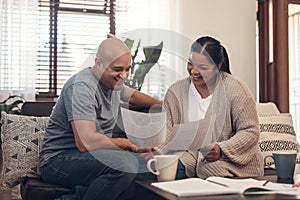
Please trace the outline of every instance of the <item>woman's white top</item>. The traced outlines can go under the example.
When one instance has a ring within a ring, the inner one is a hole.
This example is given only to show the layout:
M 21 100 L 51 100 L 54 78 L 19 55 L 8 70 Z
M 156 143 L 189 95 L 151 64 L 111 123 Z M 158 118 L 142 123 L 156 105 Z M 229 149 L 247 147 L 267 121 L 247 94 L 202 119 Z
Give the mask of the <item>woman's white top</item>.
M 200 120 L 204 118 L 207 110 L 211 101 L 211 95 L 206 98 L 202 98 L 202 97 L 195 87 L 193 83 L 190 84 L 189 93 L 189 120 L 190 122 Z

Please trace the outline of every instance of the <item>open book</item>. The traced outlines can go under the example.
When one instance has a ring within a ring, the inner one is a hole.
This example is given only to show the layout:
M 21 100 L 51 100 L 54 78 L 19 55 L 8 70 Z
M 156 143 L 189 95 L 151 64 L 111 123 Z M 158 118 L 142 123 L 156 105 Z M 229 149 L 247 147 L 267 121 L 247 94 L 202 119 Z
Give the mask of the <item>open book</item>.
M 251 178 L 243 179 L 234 179 L 219 177 L 210 177 L 205 180 L 198 178 L 191 178 L 173 181 L 152 183 L 152 186 L 156 187 L 180 197 L 203 196 L 212 195 L 235 194 L 242 194 L 246 195 L 253 194 L 260 194 L 277 193 L 290 195 L 294 195 L 300 192 L 297 188 L 293 188 L 291 184 L 282 184 L 263 181 L 256 180 Z

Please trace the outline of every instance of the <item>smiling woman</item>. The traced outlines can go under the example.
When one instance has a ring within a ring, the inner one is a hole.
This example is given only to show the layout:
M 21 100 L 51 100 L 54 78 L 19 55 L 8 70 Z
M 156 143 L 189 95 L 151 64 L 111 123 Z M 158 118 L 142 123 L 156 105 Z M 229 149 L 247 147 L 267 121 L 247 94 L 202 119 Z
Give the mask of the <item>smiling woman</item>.
M 210 176 L 227 176 L 231 177 L 254 176 L 259 176 L 263 174 L 263 165 L 262 156 L 257 144 L 259 137 L 258 120 L 255 101 L 248 87 L 240 80 L 230 74 L 229 65 L 229 60 L 225 49 L 219 41 L 209 36 L 203 36 L 196 40 L 192 45 L 190 52 L 190 56 L 187 65 L 189 76 L 173 84 L 168 90 L 164 99 L 164 105 L 167 115 L 168 132 L 165 144 L 160 146 L 161 153 L 174 153 L 180 155 L 177 171 L 177 179 L 197 176 L 204 179 Z M 199 128 L 195 129 L 193 138 L 187 140 L 187 144 L 184 150 L 178 144 L 177 147 L 172 146 L 173 139 L 190 137 L 191 133 L 182 131 L 174 131 L 175 126 L 184 127 L 186 123 L 191 127 L 192 123 L 198 124 Z
M 198 87 L 206 86 L 209 88 L 213 87 L 214 83 L 216 82 L 216 78 L 215 74 L 218 73 L 219 67 L 209 61 L 209 60 L 206 56 L 196 53 L 192 52 L 189 61 L 187 65 L 187 69 L 191 77 L 192 83 L 193 81 L 195 88 L 199 91 Z M 204 95 L 201 97 L 205 98 L 210 94 L 208 93 Z

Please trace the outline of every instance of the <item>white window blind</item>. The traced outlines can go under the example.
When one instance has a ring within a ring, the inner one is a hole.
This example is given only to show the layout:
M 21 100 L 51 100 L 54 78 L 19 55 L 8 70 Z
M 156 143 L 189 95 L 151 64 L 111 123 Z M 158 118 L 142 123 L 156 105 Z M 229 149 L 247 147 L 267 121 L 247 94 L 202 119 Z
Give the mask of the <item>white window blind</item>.
M 39 36 L 38 40 L 36 84 L 36 89 L 41 96 L 54 96 L 59 95 L 62 87 L 67 79 L 83 67 L 88 67 L 82 65 L 87 57 L 96 49 L 101 41 L 106 38 L 107 33 L 114 31 L 114 1 L 108 0 L 43 0 L 39 0 L 38 28 L 37 32 Z
M 36 31 L 35 27 L 37 7 L 37 1 L 29 0 L 25 0 L 21 1 L 17 0 L 1 0 L 0 3 L 0 72 L 0 99 L 6 98 L 9 94 L 16 94 L 24 96 L 26 99 L 34 98 L 34 71 L 35 67 Z

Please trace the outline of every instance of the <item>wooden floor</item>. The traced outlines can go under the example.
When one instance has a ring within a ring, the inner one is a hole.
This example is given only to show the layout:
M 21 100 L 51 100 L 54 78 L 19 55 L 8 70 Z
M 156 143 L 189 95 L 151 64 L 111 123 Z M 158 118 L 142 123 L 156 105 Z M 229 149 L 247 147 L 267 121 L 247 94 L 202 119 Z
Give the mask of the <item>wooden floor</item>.
M 0 200 L 21 200 L 21 197 L 19 191 L 19 185 L 15 187 L 10 190 L 7 190 L 3 191 L 0 186 Z M 2 154 L 1 145 L 0 148 L 0 185 L 2 185 Z

